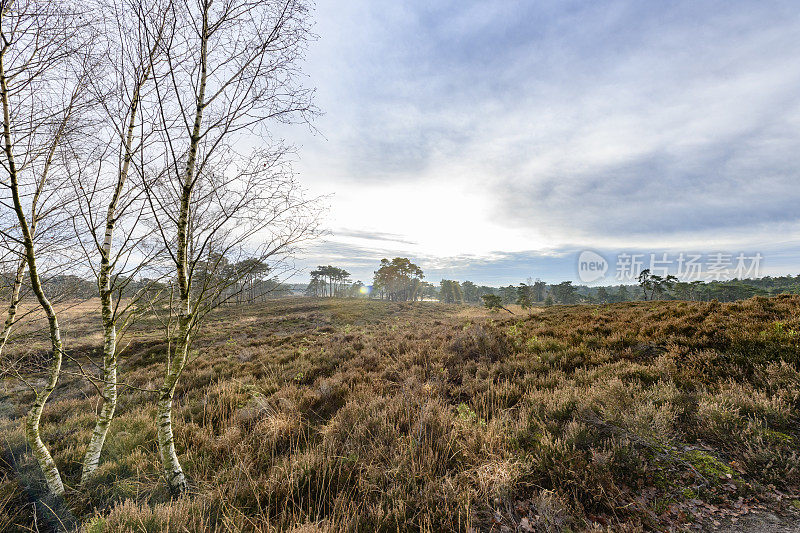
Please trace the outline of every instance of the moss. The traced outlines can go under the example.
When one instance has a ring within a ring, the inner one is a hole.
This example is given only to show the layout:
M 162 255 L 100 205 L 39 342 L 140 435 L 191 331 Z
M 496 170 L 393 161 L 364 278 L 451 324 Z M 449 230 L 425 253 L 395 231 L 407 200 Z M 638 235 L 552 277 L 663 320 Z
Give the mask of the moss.
M 86 533 L 103 533 L 106 529 L 106 521 L 103 517 L 97 516 L 90 520 L 86 526 Z
M 480 418 L 476 412 L 472 410 L 469 406 L 464 403 L 460 403 L 457 407 L 456 411 L 459 419 L 465 422 L 472 423 L 476 423 L 484 428 L 486 426 L 486 422 Z
M 726 477 L 736 474 L 732 468 L 713 456 L 701 450 L 691 450 L 682 454 L 682 458 L 689 463 L 702 475 L 709 478 L 717 479 L 721 476 Z
M 761 433 L 765 441 L 769 442 L 771 444 L 791 444 L 795 441 L 793 437 L 784 433 L 767 428 L 761 429 Z
M 690 488 L 686 487 L 685 487 L 680 490 L 681 495 L 686 499 L 688 500 L 690 499 L 694 499 L 698 497 L 698 495 L 696 491 Z

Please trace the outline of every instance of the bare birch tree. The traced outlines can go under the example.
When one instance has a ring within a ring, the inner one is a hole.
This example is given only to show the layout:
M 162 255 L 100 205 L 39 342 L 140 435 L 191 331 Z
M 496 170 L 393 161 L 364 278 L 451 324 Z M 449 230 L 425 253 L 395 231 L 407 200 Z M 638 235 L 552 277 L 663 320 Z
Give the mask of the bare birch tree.
M 4 264 L 11 264 L 13 269 L 13 276 L 9 276 L 7 280 L 8 302 L 5 318 L 0 336 L 0 358 L 9 339 L 11 331 L 17 320 L 18 307 L 22 299 L 22 287 L 27 263 L 23 247 L 18 245 L 18 239 L 11 239 L 5 238 L 2 247 L 5 253 Z M 37 220 L 33 219 L 31 223 L 31 235 L 36 235 L 35 227 Z M 17 227 L 17 223 L 3 225 L 10 230 Z M 34 203 L 31 207 L 31 213 L 36 213 L 36 207 Z
M 239 257 L 246 255 L 270 262 L 270 267 L 293 246 L 314 235 L 316 228 L 314 204 L 304 199 L 286 166 L 286 149 L 269 141 L 266 129 L 268 121 L 305 122 L 315 111 L 311 103 L 312 91 L 302 87 L 299 64 L 311 36 L 308 0 L 173 0 L 169 9 L 174 25 L 159 51 L 166 67 L 154 77 L 161 112 L 162 140 L 166 157 L 146 189 L 173 271 L 175 321 L 168 321 L 169 343 L 166 368 L 157 406 L 158 442 L 165 478 L 173 494 L 186 491 L 187 482 L 175 448 L 172 424 L 172 404 L 178 381 L 187 364 L 193 335 L 222 288 L 209 284 L 210 275 L 197 287 L 201 263 L 206 270 L 217 270 L 220 260 L 235 250 Z M 270 146 L 239 155 L 232 147 L 235 142 Z
M 147 206 L 141 185 L 142 158 L 151 156 L 146 146 L 153 141 L 153 124 L 159 124 L 153 106 L 153 69 L 166 25 L 165 16 L 168 11 L 156 2 L 146 4 L 133 0 L 103 3 L 104 13 L 95 18 L 106 40 L 103 75 L 94 77 L 89 87 L 98 103 L 99 121 L 98 142 L 89 153 L 81 153 L 80 146 L 74 146 L 70 153 L 75 164 L 69 169 L 79 213 L 74 219 L 78 241 L 97 283 L 103 332 L 102 377 L 98 380 L 102 404 L 84 457 L 81 482 L 85 482 L 98 467 L 105 439 L 116 409 L 118 390 L 119 337 L 130 324 L 141 293 L 129 294 L 124 303 L 122 297 L 132 279 L 146 267 L 156 251 L 148 247 L 149 232 L 143 230 L 142 219 L 147 216 Z
M 63 357 L 63 346 L 56 312 L 43 287 L 35 238 L 35 229 L 41 210 L 41 193 L 50 181 L 57 152 L 67 137 L 74 134 L 80 123 L 81 113 L 85 105 L 85 88 L 91 61 L 86 39 L 86 20 L 81 14 L 54 2 L 31 0 L 0 0 L 0 99 L 2 103 L 2 164 L 5 174 L 2 181 L 9 197 L 4 203 L 11 208 L 17 219 L 16 235 L 6 234 L 18 242 L 27 267 L 32 291 L 47 318 L 52 349 L 51 361 L 43 387 L 30 384 L 34 394 L 34 401 L 27 415 L 25 424 L 27 441 L 44 475 L 49 491 L 56 496 L 63 496 L 64 488 L 59 471 L 40 435 L 39 426 L 44 405 L 57 384 Z M 13 323 L 13 312 L 5 321 Z

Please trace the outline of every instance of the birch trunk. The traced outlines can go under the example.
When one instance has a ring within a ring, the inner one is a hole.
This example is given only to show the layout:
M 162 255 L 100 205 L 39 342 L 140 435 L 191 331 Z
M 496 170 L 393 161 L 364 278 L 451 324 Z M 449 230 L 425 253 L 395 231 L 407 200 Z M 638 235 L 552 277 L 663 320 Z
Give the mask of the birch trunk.
M 16 317 L 17 307 L 20 301 L 20 294 L 26 266 L 27 262 L 24 256 L 20 261 L 15 276 L 5 322 L 0 337 L 0 355 L 6 344 Z
M 26 435 L 27 441 L 45 477 L 50 492 L 56 496 L 63 496 L 64 488 L 59 471 L 46 446 L 42 441 L 39 429 L 42 412 L 45 404 L 57 384 L 63 357 L 63 348 L 58 321 L 52 305 L 44 293 L 38 273 L 33 243 L 21 208 L 16 178 L 12 178 L 12 195 L 20 223 L 23 227 L 24 240 L 27 262 L 30 273 L 32 289 L 45 313 L 48 319 L 53 356 L 49 370 L 46 385 L 42 389 L 37 391 L 33 404 L 28 412 L 26 420 Z
M 194 121 L 188 149 L 188 156 L 181 187 L 175 262 L 180 301 L 178 321 L 178 333 L 173 360 L 168 359 L 164 382 L 161 389 L 158 405 L 158 441 L 163 469 L 169 488 L 173 494 L 182 494 L 187 488 L 187 483 L 175 449 L 172 427 L 172 403 L 176 385 L 186 363 L 194 319 L 191 303 L 191 279 L 189 273 L 190 210 L 193 190 L 195 169 L 205 103 L 207 68 L 208 16 L 209 4 L 204 5 L 200 49 L 200 76 L 197 95 Z
M 113 194 L 107 210 L 104 240 L 100 250 L 101 258 L 98 281 L 104 337 L 103 354 L 103 380 L 102 407 L 97 419 L 90 442 L 84 457 L 81 482 L 85 483 L 98 467 L 106 436 L 115 412 L 117 401 L 117 374 L 118 370 L 116 318 L 114 314 L 111 281 L 113 265 L 111 258 L 113 235 L 117 218 L 117 208 L 127 180 L 132 156 L 132 148 L 141 87 L 147 81 L 150 71 L 148 67 L 143 77 L 136 84 L 130 106 L 130 112 L 124 144 L 124 158 Z
M 180 304 L 178 319 L 178 329 L 174 352 L 168 355 L 165 377 L 160 393 L 158 404 L 158 442 L 164 474 L 171 492 L 176 495 L 184 492 L 187 488 L 187 483 L 175 449 L 172 425 L 172 403 L 177 382 L 186 364 L 191 336 L 192 313 L 190 300 L 191 286 L 188 271 L 189 210 L 191 195 L 191 178 L 197 146 L 194 135 L 192 145 L 194 149 L 190 150 L 188 166 L 182 191 L 178 230 L 176 262 Z M 195 131 L 199 131 L 202 109 L 198 104 L 198 111 L 195 123 Z
M 102 317 L 104 325 L 103 362 L 103 386 L 102 399 L 103 403 L 94 428 L 91 439 L 84 457 L 82 470 L 81 483 L 85 483 L 98 467 L 101 453 L 103 448 L 107 433 L 114 415 L 117 403 L 117 368 L 116 345 L 116 327 L 112 315 L 110 297 L 102 299 Z
M 44 293 L 38 271 L 32 233 L 21 202 L 18 178 L 11 136 L 10 108 L 7 82 L 2 54 L 0 54 L 0 97 L 3 109 L 3 149 L 5 153 L 14 210 L 20 224 L 26 261 L 30 275 L 32 289 L 48 320 L 52 347 L 52 358 L 45 386 L 37 391 L 33 404 L 28 412 L 25 425 L 27 442 L 43 473 L 49 490 L 54 496 L 61 497 L 64 493 L 64 486 L 56 464 L 41 438 L 39 428 L 42 412 L 45 404 L 57 384 L 63 357 L 63 347 L 57 317 L 51 303 Z
M 179 339 L 176 345 L 173 358 L 169 361 L 165 376 L 165 380 L 160 393 L 158 404 L 158 426 L 157 439 L 164 473 L 169 488 L 172 493 L 178 495 L 186 491 L 188 485 L 176 452 L 172 427 L 172 406 L 176 385 L 179 377 L 185 364 L 188 353 L 188 338 L 183 335 L 188 335 L 188 323 L 185 318 L 181 316 L 179 328 Z

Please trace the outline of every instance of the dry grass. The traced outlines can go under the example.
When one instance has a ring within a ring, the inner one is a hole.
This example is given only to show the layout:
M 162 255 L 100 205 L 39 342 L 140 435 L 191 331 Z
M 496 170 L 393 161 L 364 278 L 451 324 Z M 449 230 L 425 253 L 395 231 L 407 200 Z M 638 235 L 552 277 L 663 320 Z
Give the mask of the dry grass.
M 528 527 L 538 531 L 663 529 L 692 519 L 685 507 L 699 501 L 720 505 L 777 491 L 792 492 L 800 485 L 798 410 L 800 399 L 800 297 L 789 296 L 730 303 L 643 302 L 602 306 L 561 306 L 513 315 L 437 304 L 302 300 L 273 302 L 264 307 L 222 310 L 213 317 L 196 345 L 195 361 L 183 376 L 176 398 L 176 439 L 193 491 L 188 497 L 170 502 L 159 477 L 152 394 L 143 390 L 159 384 L 163 347 L 154 333 L 131 347 L 124 364 L 123 379 L 135 388 L 124 391 L 96 480 L 87 490 L 68 493 L 69 511 L 90 531 L 462 531 Z M 42 430 L 69 485 L 77 482 L 98 398 L 79 376 L 66 375 L 45 413 Z M 0 396 L 7 453 L 0 467 L 0 531 L 31 528 L 31 504 L 39 482 L 19 474 L 27 460 L 20 420 L 26 398 L 10 387 Z M 75 327 L 76 345 L 92 335 Z M 94 354 L 87 341 L 84 356 Z

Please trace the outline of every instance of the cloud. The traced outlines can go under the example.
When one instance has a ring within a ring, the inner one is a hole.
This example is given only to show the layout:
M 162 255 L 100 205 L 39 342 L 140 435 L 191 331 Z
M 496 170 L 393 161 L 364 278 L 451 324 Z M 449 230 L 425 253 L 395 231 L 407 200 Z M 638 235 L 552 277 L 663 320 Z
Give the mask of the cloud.
M 319 265 L 333 264 L 350 272 L 352 279 L 359 279 L 365 282 L 372 279 L 374 270 L 378 268 L 381 259 L 385 257 L 394 257 L 404 255 L 403 250 L 363 246 L 345 242 L 339 242 L 332 240 L 327 240 L 308 247 L 297 259 L 296 264 L 302 272 L 295 277 L 299 280 L 307 279 L 307 272 Z
M 380 232 L 374 232 L 342 228 L 334 231 L 334 235 L 341 237 L 350 237 L 358 239 L 373 241 L 387 241 L 413 245 L 418 243 L 405 239 L 402 235 Z
M 311 48 L 307 72 L 319 88 L 320 104 L 327 114 L 317 124 L 325 137 L 300 137 L 300 171 L 303 181 L 319 192 L 333 192 L 333 224 L 346 229 L 340 237 L 366 242 L 381 241 L 395 253 L 468 266 L 453 272 L 482 272 L 487 257 L 495 269 L 529 261 L 535 266 L 538 254 L 575 247 L 671 247 L 684 243 L 776 246 L 800 226 L 800 189 L 796 185 L 800 159 L 800 40 L 800 13 L 793 2 L 680 1 L 667 3 L 558 1 L 487 2 L 455 0 L 395 2 L 320 0 L 317 17 L 320 41 Z

